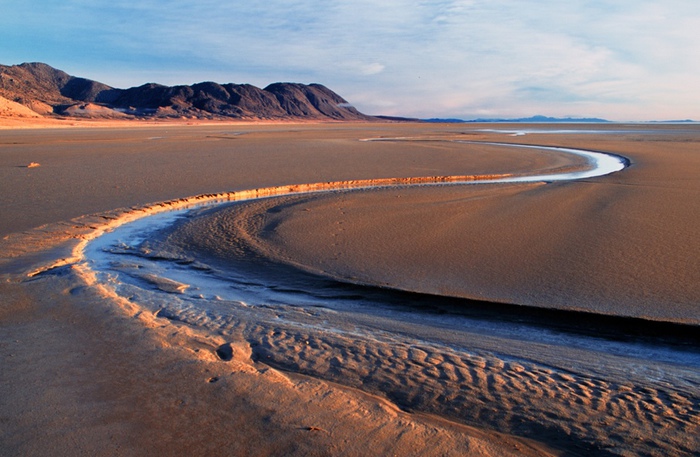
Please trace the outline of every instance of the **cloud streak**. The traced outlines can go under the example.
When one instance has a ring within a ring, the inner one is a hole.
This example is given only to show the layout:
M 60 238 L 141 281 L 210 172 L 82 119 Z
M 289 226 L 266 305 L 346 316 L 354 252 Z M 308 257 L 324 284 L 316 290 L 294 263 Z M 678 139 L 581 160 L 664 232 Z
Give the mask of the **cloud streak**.
M 364 112 L 423 117 L 441 116 L 476 117 L 489 113 L 500 116 L 525 116 L 534 114 L 596 116 L 620 120 L 700 117 L 697 77 L 700 63 L 691 57 L 700 47 L 700 4 L 683 0 L 660 2 L 645 0 L 594 1 L 484 0 L 365 1 L 269 0 L 263 4 L 256 2 L 185 1 L 181 0 L 142 2 L 115 0 L 107 4 L 83 0 L 16 2 L 0 0 L 5 15 L 0 20 L 0 62 L 9 64 L 38 59 L 68 71 L 121 87 L 155 81 L 170 84 L 206 80 L 249 82 L 260 86 L 276 81 L 321 82 L 336 90 Z

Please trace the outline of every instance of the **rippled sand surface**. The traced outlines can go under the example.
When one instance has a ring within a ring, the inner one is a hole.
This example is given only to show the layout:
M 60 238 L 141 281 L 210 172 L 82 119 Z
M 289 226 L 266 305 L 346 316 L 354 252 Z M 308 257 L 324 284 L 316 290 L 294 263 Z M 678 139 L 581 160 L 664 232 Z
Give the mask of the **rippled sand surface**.
M 61 137 L 5 138 L 5 160 L 34 150 L 39 169 L 4 169 L 20 190 L 30 182 L 46 211 L 33 210 L 4 222 L 3 297 L 3 357 L 8 363 L 2 379 L 10 393 L 1 413 L 19 417 L 3 440 L 6 449 L 16 452 L 59 446 L 70 450 L 66 435 L 86 449 L 115 451 L 119 430 L 131 436 L 129 453 L 150 450 L 228 449 L 232 452 L 363 455 L 369 452 L 433 455 L 691 455 L 698 446 L 700 381 L 697 342 L 692 330 L 698 322 L 699 244 L 694 235 L 698 211 L 698 131 L 686 126 L 605 134 L 530 134 L 518 137 L 461 126 L 344 126 L 256 127 L 243 135 L 206 128 L 168 132 L 82 132 Z M 549 153 L 446 142 L 463 139 L 528 142 L 616 152 L 630 158 L 633 166 L 619 174 L 577 182 L 398 188 L 275 198 L 200 210 L 144 238 L 126 237 L 114 248 L 108 271 L 70 258 L 77 242 L 114 221 L 152 212 L 151 208 L 106 210 L 192 195 L 275 185 L 389 177 L 526 173 L 536 169 L 574 170 L 582 161 Z M 646 339 L 622 330 L 620 340 L 610 337 L 617 320 L 582 332 L 568 314 L 533 318 L 506 305 L 586 311 L 592 315 L 620 315 L 679 324 L 677 338 L 666 342 L 667 330 Z M 178 411 L 201 418 L 197 440 L 182 435 L 149 447 L 147 436 L 178 425 Z M 105 157 L 144 164 L 127 179 L 112 167 L 91 178 Z M 42 417 L 53 416 L 66 403 L 75 405 L 47 426 L 49 433 L 32 446 L 26 439 Z M 42 340 L 57 348 L 50 363 L 26 364 Z M 82 171 L 56 159 L 42 145 L 52 145 L 84 160 Z M 84 177 L 81 187 L 46 171 L 52 166 Z M 228 282 L 249 296 L 216 294 L 214 280 Z M 76 345 L 93 349 L 99 362 L 69 356 Z M 411 136 L 412 141 L 361 142 L 359 138 Z M 95 418 L 82 434 L 64 432 L 85 419 Z M 91 205 L 103 205 L 98 215 L 55 224 L 89 212 Z M 49 394 L 23 404 L 22 399 L 44 386 Z M 51 265 L 65 265 L 23 280 L 21 275 Z M 439 298 L 446 295 L 487 300 L 481 303 Z M 127 366 L 122 384 L 109 374 Z M 42 229 L 25 231 L 39 222 L 52 222 Z M 358 433 L 368 437 L 364 445 L 351 438 Z M 72 198 L 78 205 L 50 203 Z M 59 371 L 50 383 L 37 381 Z M 198 273 L 206 282 L 188 281 Z

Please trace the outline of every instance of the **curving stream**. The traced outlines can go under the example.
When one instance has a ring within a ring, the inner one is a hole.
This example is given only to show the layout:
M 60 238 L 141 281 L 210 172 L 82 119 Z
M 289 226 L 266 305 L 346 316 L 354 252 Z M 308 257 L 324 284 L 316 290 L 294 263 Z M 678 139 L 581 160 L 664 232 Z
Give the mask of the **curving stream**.
M 621 321 L 595 316 L 532 312 L 521 308 L 403 292 L 389 289 L 350 284 L 312 275 L 252 255 L 243 248 L 224 268 L 195 253 L 170 250 L 167 236 L 182 225 L 243 200 L 313 192 L 343 192 L 396 185 L 485 185 L 582 179 L 610 174 L 624 169 L 628 160 L 615 155 L 569 148 L 458 141 L 459 145 L 484 144 L 551 151 L 585 157 L 591 167 L 585 170 L 516 176 L 461 176 L 354 181 L 291 186 L 191 198 L 132 214 L 114 223 L 114 227 L 83 246 L 80 255 L 86 270 L 112 293 L 166 319 L 175 320 L 250 346 L 253 360 L 279 368 L 326 379 L 382 395 L 403 408 L 437 414 L 472 425 L 535 438 L 549 435 L 555 446 L 603 455 L 661 455 L 672 450 L 691 451 L 700 427 L 700 352 L 697 345 L 616 333 Z M 414 141 L 394 138 L 364 141 Z

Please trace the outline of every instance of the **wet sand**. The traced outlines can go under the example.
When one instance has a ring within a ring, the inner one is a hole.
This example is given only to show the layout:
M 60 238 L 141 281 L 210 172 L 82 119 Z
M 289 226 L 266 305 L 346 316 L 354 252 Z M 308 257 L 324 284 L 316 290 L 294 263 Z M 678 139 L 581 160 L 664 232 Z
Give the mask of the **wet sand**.
M 134 205 L 214 192 L 296 183 L 311 183 L 366 178 L 521 173 L 535 168 L 579 166 L 550 155 L 471 147 L 466 151 L 443 143 L 371 143 L 356 140 L 369 137 L 421 136 L 424 138 L 509 139 L 503 135 L 475 132 L 463 126 L 399 125 L 226 126 L 51 131 L 4 131 L 0 136 L 3 396 L 0 411 L 5 424 L 1 442 L 5 454 L 44 455 L 47 450 L 59 449 L 73 454 L 207 453 L 207 451 L 232 454 L 361 455 L 369 454 L 575 455 L 591 450 L 560 442 L 544 429 L 536 444 L 427 415 L 403 412 L 387 401 L 328 381 L 278 371 L 254 360 L 245 338 L 224 338 L 185 323 L 153 316 L 136 303 L 118 299 L 69 265 L 28 279 L 24 274 L 70 253 L 78 238 Z M 243 219 L 261 230 L 249 232 L 260 249 L 318 272 L 415 290 L 445 292 L 446 285 L 461 294 L 474 294 L 473 287 L 486 287 L 485 297 L 498 293 L 521 295 L 540 277 L 522 267 L 523 261 L 551 274 L 560 273 L 549 262 L 583 270 L 615 271 L 630 251 L 597 261 L 596 240 L 610 237 L 617 242 L 624 233 L 636 242 L 636 249 L 658 257 L 662 261 L 651 265 L 644 256 L 633 250 L 629 264 L 653 279 L 649 283 L 651 294 L 674 289 L 672 319 L 696 322 L 697 313 L 688 297 L 696 296 L 698 244 L 691 236 L 697 217 L 697 137 L 683 133 L 621 136 L 518 136 L 517 140 L 620 152 L 632 158 L 634 166 L 619 178 L 597 178 L 580 184 L 512 186 L 506 190 L 466 190 L 462 187 L 343 194 L 340 198 L 312 197 L 272 211 L 253 210 Z M 680 433 L 667 446 L 681 456 L 697 444 L 697 389 L 670 400 L 664 411 L 671 411 Z M 490 243 L 466 243 L 476 250 L 468 255 L 489 261 L 487 272 L 470 284 L 454 273 L 470 266 L 451 248 L 466 238 L 503 235 L 495 237 L 506 244 L 495 248 Z M 484 369 L 470 373 L 498 383 L 502 374 L 540 377 L 526 366 L 481 360 Z M 591 251 L 584 265 L 572 267 L 562 252 L 563 249 Z M 541 204 L 575 215 L 548 238 L 559 219 L 540 208 Z M 577 281 L 551 296 L 579 296 L 591 290 Z M 389 346 L 395 354 L 377 352 L 376 364 L 402 359 L 400 342 Z M 596 396 L 607 389 L 618 403 L 624 386 L 589 385 Z M 514 409 L 498 396 L 486 399 L 489 409 Z M 273 355 L 286 339 L 278 335 L 262 346 Z M 592 214 L 605 214 L 605 224 L 578 225 Z M 560 379 L 560 386 L 581 389 L 580 380 Z M 621 287 L 619 296 L 631 291 L 616 281 L 604 283 L 605 288 Z M 515 241 L 515 231 L 528 234 L 529 244 Z M 625 302 L 605 305 L 607 311 L 631 306 Z M 640 404 L 657 399 L 649 391 L 638 399 Z M 484 225 L 482 217 L 495 221 L 498 231 Z M 486 233 L 454 231 L 464 225 Z M 408 358 L 415 361 L 431 359 L 416 352 Z M 298 333 L 292 337 L 291 346 L 301 347 Z M 644 437 L 644 430 L 627 430 L 632 436 Z M 543 306 L 561 306 L 561 302 L 543 300 Z M 668 218 L 674 221 L 672 238 L 668 232 Z M 533 304 L 551 295 L 532 296 Z M 504 254 L 490 261 L 494 249 Z M 644 301 L 638 309 L 654 310 Z M 426 245 L 427 252 L 409 253 Z M 392 236 L 402 226 L 403 237 Z

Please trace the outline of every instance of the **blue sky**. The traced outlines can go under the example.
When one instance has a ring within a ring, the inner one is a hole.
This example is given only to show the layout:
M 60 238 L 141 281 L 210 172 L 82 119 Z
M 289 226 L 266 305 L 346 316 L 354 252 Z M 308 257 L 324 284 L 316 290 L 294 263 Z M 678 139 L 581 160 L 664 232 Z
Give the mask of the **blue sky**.
M 693 0 L 441 0 L 293 0 L 240 1 L 128 0 L 0 0 L 0 63 L 7 65 L 31 61 L 41 61 L 73 74 L 123 88 L 150 82 L 173 85 L 206 81 L 249 83 L 262 87 L 276 81 L 317 82 L 329 86 L 365 113 L 423 117 L 518 117 L 539 114 L 553 116 L 600 117 L 619 121 L 700 118 L 700 2 Z

